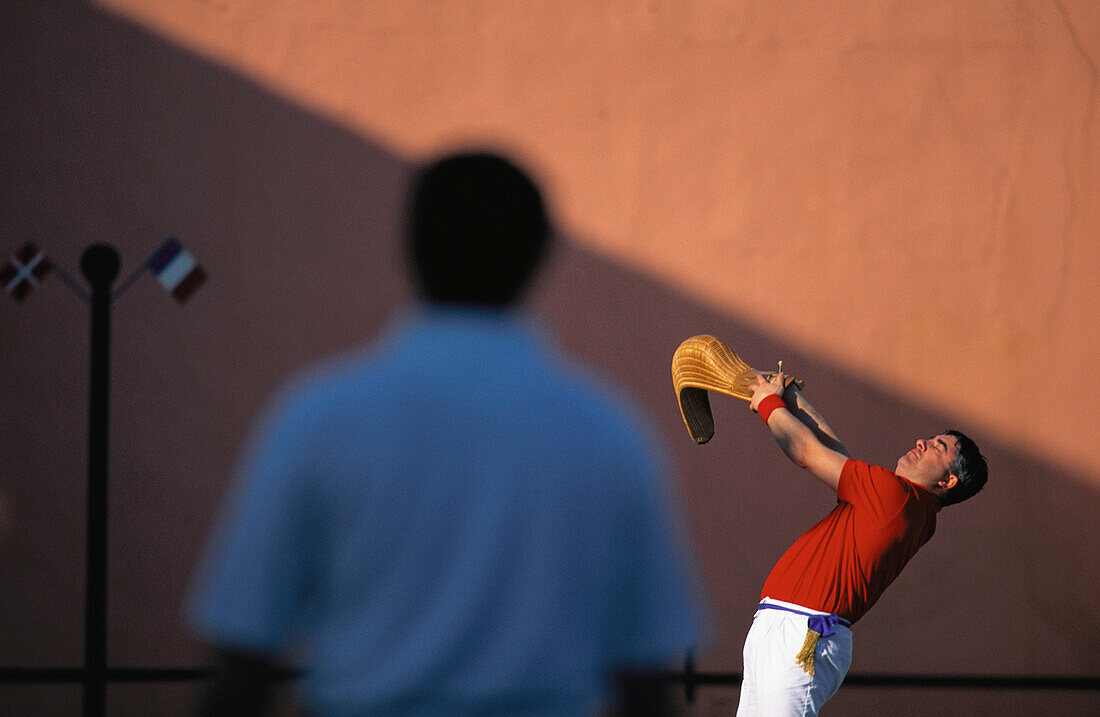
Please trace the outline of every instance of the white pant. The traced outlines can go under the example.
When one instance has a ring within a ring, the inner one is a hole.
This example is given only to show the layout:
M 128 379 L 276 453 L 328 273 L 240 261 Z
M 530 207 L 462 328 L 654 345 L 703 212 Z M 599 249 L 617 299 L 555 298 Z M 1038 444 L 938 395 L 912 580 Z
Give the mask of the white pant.
M 744 646 L 744 672 L 737 717 L 804 717 L 817 715 L 822 705 L 837 691 L 849 668 L 852 652 L 852 637 L 850 628 L 839 624 L 835 626 L 835 634 L 818 640 L 814 658 L 815 674 L 811 676 L 795 662 L 806 637 L 808 617 L 781 610 L 761 609 L 756 612 Z M 815 614 L 823 613 L 765 597 L 765 601 Z

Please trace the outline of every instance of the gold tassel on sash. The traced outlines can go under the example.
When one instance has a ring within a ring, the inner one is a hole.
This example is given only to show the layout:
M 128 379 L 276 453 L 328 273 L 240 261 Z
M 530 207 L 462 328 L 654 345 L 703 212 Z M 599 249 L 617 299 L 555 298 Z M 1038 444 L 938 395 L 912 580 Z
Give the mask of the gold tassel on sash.
M 759 609 L 776 609 L 807 616 L 807 630 L 803 645 L 795 657 L 795 661 L 805 672 L 811 676 L 815 675 L 815 655 L 819 637 L 829 637 L 836 634 L 835 625 L 851 626 L 851 622 L 837 614 L 808 614 L 793 608 L 762 601 L 759 605 Z
M 796 658 L 796 663 L 809 675 L 813 676 L 815 671 L 814 660 L 817 644 L 820 633 L 812 629 L 807 629 L 806 636 L 802 647 Z

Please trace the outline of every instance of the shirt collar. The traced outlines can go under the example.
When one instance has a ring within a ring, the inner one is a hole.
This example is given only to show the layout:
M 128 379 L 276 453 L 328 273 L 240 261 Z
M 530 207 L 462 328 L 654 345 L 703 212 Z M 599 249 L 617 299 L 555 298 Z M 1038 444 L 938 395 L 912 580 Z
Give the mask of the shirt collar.
M 546 333 L 535 319 L 528 312 L 516 307 L 500 308 L 475 305 L 444 304 L 420 302 L 407 308 L 395 323 L 399 333 L 415 340 L 453 339 L 465 343 L 470 341 L 491 343 L 501 347 L 511 345 L 516 348 L 525 347 L 531 350 L 547 349 Z

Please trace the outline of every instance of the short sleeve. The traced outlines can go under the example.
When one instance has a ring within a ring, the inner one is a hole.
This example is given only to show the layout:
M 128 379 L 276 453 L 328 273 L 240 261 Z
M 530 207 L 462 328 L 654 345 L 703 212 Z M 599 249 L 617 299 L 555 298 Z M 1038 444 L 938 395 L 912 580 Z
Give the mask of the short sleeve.
M 302 414 L 309 413 L 300 405 L 282 409 L 259 426 L 230 487 L 195 580 L 186 608 L 188 622 L 200 638 L 212 644 L 262 653 L 276 653 L 285 639 L 309 586 L 312 566 L 313 522 L 302 446 L 305 442 Z
M 864 516 L 876 525 L 880 525 L 894 518 L 905 504 L 907 492 L 900 478 L 890 470 L 850 458 L 843 467 L 838 485 L 838 499 L 856 506 L 859 515 Z
M 609 621 L 614 627 L 615 661 L 621 665 L 659 665 L 681 658 L 703 639 L 704 621 L 697 576 L 689 557 L 681 507 L 675 496 L 662 460 L 651 451 L 640 450 L 635 454 L 641 459 L 634 466 L 643 475 L 641 480 L 630 481 L 637 489 L 624 499 L 619 519 L 625 538 L 620 545 L 621 559 L 616 614 Z

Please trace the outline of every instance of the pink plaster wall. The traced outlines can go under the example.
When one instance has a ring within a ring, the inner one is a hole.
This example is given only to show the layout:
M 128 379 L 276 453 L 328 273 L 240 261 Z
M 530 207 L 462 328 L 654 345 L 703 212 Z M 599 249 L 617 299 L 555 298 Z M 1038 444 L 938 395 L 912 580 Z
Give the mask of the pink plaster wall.
M 111 664 L 187 667 L 202 655 L 178 625 L 178 604 L 242 435 L 269 390 L 301 363 L 371 338 L 407 295 L 397 250 L 397 206 L 409 169 L 422 153 L 456 138 L 497 138 L 539 170 L 551 193 L 567 242 L 535 296 L 536 311 L 576 352 L 625 382 L 654 415 L 676 462 L 695 547 L 716 617 L 717 640 L 701 658 L 701 670 L 736 671 L 759 583 L 786 544 L 830 507 L 829 494 L 789 466 L 741 402 L 715 401 L 718 436 L 704 448 L 689 442 L 672 397 L 667 363 L 680 339 L 700 331 L 723 336 L 755 363 L 792 366 L 855 454 L 890 465 L 914 438 L 954 424 L 976 437 L 991 461 L 992 481 L 980 498 L 942 513 L 938 533 L 858 628 L 854 672 L 1096 675 L 1098 548 L 1100 419 L 1089 398 L 1097 391 L 1097 71 L 1100 13 L 1092 3 L 644 3 L 449 4 L 198 0 L 80 2 L 14 0 L 0 4 L 0 252 L 32 238 L 75 276 L 82 248 L 106 240 L 121 250 L 124 277 L 168 234 L 180 235 L 211 276 L 192 302 L 179 308 L 147 277 L 115 304 L 112 443 Z M 81 656 L 87 310 L 55 277 L 21 305 L 0 301 L 0 664 L 4 666 L 76 666 Z M 1092 704 L 1083 694 L 845 690 L 833 702 L 833 714 L 1068 713 Z M 177 713 L 184 687 L 113 687 L 113 714 Z M 67 714 L 80 696 L 74 689 L 0 686 L 0 706 Z M 719 714 L 736 702 L 736 690 L 701 691 L 695 714 Z

